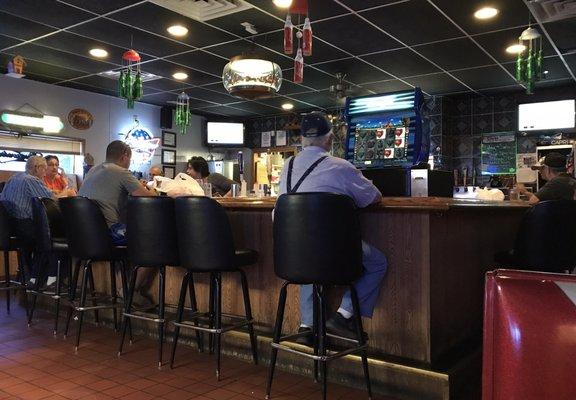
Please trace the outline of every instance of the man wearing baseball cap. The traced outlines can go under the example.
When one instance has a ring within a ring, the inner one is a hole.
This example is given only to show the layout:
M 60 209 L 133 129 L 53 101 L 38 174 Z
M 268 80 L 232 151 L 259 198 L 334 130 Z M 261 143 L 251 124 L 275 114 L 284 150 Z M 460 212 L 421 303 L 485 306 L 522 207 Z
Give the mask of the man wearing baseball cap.
M 302 144 L 303 150 L 297 155 L 289 159 L 281 174 L 279 194 L 302 192 L 329 192 L 347 195 L 353 199 L 357 207 L 362 208 L 374 203 L 380 202 L 382 197 L 380 191 L 351 164 L 345 160 L 330 155 L 333 138 L 332 125 L 324 113 L 313 112 L 303 116 L 301 123 Z M 382 252 L 362 240 L 364 274 L 355 284 L 359 299 L 362 316 L 371 318 L 378 298 L 380 286 L 387 269 L 387 260 Z M 346 291 L 338 310 L 327 322 L 327 330 L 335 335 L 352 338 L 356 337 L 355 325 L 352 320 L 353 312 L 350 293 Z M 313 324 L 313 314 L 312 285 L 302 285 L 300 289 L 300 302 L 301 324 L 299 332 L 309 331 Z M 311 338 L 301 337 L 297 342 L 310 345 Z
M 576 187 L 576 180 L 566 172 L 566 164 L 567 160 L 566 156 L 556 152 L 551 152 L 536 165 L 531 168 L 535 170 L 539 170 L 540 176 L 547 182 L 536 194 L 529 193 L 523 186 L 519 186 L 520 192 L 527 195 L 530 203 L 535 204 L 541 201 L 556 200 L 573 200 Z

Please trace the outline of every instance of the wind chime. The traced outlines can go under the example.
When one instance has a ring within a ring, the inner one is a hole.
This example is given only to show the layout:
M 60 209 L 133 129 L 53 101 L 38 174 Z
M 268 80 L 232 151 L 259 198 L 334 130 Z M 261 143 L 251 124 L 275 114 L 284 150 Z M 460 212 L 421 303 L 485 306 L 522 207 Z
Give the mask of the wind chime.
M 538 30 L 529 26 L 527 29 L 522 32 L 518 40 L 519 50 L 516 64 L 516 80 L 526 86 L 526 90 L 528 94 L 532 94 L 535 87 L 535 83 L 539 81 L 543 78 L 543 62 L 542 37 Z
M 177 100 L 175 114 L 175 122 L 181 134 L 185 134 L 188 126 L 190 125 L 192 115 L 191 115 L 189 103 L 189 97 L 184 91 L 178 96 Z
M 140 99 L 143 95 L 143 84 L 141 76 L 140 65 L 141 58 L 138 52 L 132 49 L 130 49 L 123 54 L 122 59 L 122 63 L 123 67 L 119 79 L 119 96 L 126 99 L 128 109 L 134 109 L 134 102 Z
M 308 56 L 312 55 L 312 47 L 313 35 L 310 21 L 308 13 L 308 0 L 294 0 L 291 5 L 286 20 L 284 30 L 284 53 L 290 55 L 294 53 L 294 27 L 291 15 L 298 15 L 298 26 L 302 16 L 305 16 L 304 23 L 302 31 L 298 30 L 296 33 L 297 43 L 297 49 L 294 64 L 294 70 L 293 83 L 303 83 L 304 60 L 303 56 Z

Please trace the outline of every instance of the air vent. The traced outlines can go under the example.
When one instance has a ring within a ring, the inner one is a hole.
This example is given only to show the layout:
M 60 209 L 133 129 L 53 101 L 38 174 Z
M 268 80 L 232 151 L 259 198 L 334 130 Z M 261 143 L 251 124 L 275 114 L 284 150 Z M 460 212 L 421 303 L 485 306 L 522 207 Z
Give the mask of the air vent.
M 528 2 L 528 5 L 532 13 L 538 17 L 543 23 L 549 22 L 572 18 L 576 17 L 576 0 L 533 0 Z
M 120 70 L 109 70 L 111 71 L 107 71 L 99 73 L 97 75 L 116 80 L 118 80 L 120 75 Z M 142 82 L 147 82 L 162 79 L 162 77 L 154 74 L 141 71 L 141 76 Z
M 200 21 L 206 21 L 246 10 L 252 8 L 252 5 L 242 0 L 149 0 L 153 3 L 190 18 Z

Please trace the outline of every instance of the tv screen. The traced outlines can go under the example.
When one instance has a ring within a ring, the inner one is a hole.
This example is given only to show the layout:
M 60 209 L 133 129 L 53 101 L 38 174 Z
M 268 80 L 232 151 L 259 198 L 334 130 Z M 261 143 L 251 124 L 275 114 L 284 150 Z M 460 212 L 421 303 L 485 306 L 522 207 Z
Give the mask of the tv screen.
M 521 104 L 519 105 L 518 124 L 518 131 L 524 131 L 561 129 L 575 128 L 575 100 L 569 100 L 553 101 Z
M 244 143 L 244 125 L 241 123 L 219 122 L 207 122 L 207 144 L 211 146 L 242 146 Z

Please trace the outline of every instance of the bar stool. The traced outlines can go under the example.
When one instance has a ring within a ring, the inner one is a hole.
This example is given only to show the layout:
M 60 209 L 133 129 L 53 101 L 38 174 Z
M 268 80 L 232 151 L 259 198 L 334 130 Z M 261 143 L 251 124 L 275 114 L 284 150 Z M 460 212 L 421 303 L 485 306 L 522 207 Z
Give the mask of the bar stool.
M 78 350 L 81 334 L 81 330 L 85 311 L 94 310 L 96 314 L 99 309 L 112 309 L 115 329 L 117 331 L 117 309 L 124 306 L 118 302 L 116 286 L 116 273 L 117 263 L 121 265 L 120 270 L 124 296 L 128 293 L 125 266 L 127 255 L 127 246 L 117 246 L 113 245 L 110 233 L 101 210 L 95 202 L 85 197 L 70 197 L 60 199 L 59 204 L 64 218 L 64 222 L 70 255 L 79 259 L 70 290 L 72 306 L 69 311 L 65 331 L 67 336 L 70 321 L 73 311 L 78 312 L 78 326 L 74 351 Z M 110 283 L 111 295 L 97 299 L 93 293 L 91 297 L 92 306 L 86 306 L 87 294 L 90 285 L 94 291 L 93 276 L 92 272 L 93 262 L 109 262 Z M 79 278 L 81 264 L 83 269 L 80 299 L 76 305 L 76 289 Z M 97 304 L 102 301 L 106 301 L 106 304 Z
M 149 321 L 157 324 L 159 341 L 158 358 L 158 367 L 162 367 L 162 353 L 164 338 L 165 316 L 165 282 L 166 266 L 176 266 L 180 264 L 178 252 L 174 210 L 174 200 L 169 197 L 130 197 L 128 201 L 127 222 L 128 256 L 133 266 L 131 276 L 125 311 L 123 315 L 122 334 L 118 352 L 118 357 L 122 353 L 127 327 L 131 318 Z M 132 303 L 138 271 L 142 268 L 153 268 L 158 270 L 159 274 L 158 296 L 159 298 L 157 317 L 151 317 L 148 313 L 132 312 Z M 193 281 L 190 280 L 189 289 L 193 313 L 197 310 Z M 201 347 L 200 338 L 197 334 L 199 350 Z
M 9 215 L 1 201 L 0 204 L 0 250 L 3 254 L 4 266 L 4 282 L 0 283 L 0 290 L 6 292 L 6 303 L 7 313 L 10 314 L 11 294 L 11 290 L 26 290 L 26 275 L 23 269 L 23 262 L 20 250 L 25 246 L 25 243 L 12 233 L 11 225 L 12 225 Z M 10 260 L 9 251 L 16 251 L 18 255 L 18 259 L 19 263 L 16 282 L 11 279 L 10 270 Z M 24 297 L 26 312 L 28 314 L 27 296 Z
M 175 200 L 175 214 L 181 265 L 188 269 L 182 281 L 176 319 L 173 323 L 175 327 L 170 366 L 173 366 L 180 328 L 187 328 L 209 333 L 211 345 L 215 335 L 215 343 L 217 360 L 216 377 L 220 379 L 221 334 L 246 326 L 250 337 L 253 360 L 256 365 L 258 360 L 255 336 L 247 281 L 245 273 L 241 268 L 255 263 L 258 255 L 256 251 L 247 249 L 235 250 L 230 224 L 225 210 L 213 199 L 206 197 L 180 197 Z M 193 273 L 210 273 L 210 296 L 208 313 L 196 312 L 191 315 L 192 321 L 182 321 L 187 289 Z M 223 272 L 236 272 L 240 274 L 245 311 L 245 316 L 239 316 L 222 313 L 222 276 Z M 197 321 L 197 317 L 209 317 L 208 326 Z M 231 323 L 223 326 L 222 317 L 230 319 Z
M 297 193 L 280 196 L 275 205 L 274 224 L 274 262 L 275 274 L 285 281 L 280 291 L 277 314 L 274 330 L 270 366 L 266 392 L 266 399 L 270 396 L 278 349 L 310 358 L 314 361 L 314 378 L 317 382 L 319 367 L 322 381 L 322 396 L 326 399 L 327 381 L 327 362 L 348 354 L 360 353 L 362 361 L 368 394 L 371 399 L 371 387 L 369 377 L 366 346 L 362 325 L 358 296 L 353 284 L 362 274 L 362 254 L 360 226 L 353 200 L 345 195 L 327 193 Z M 281 335 L 288 286 L 292 284 L 304 285 L 313 284 L 314 314 L 313 329 L 311 333 L 306 332 L 285 336 Z M 326 287 L 337 286 L 345 286 L 350 289 L 357 332 L 357 340 L 340 337 L 326 333 Z M 281 342 L 309 335 L 313 335 L 314 343 L 314 354 L 310 354 L 285 345 Z M 331 337 L 354 344 L 356 346 L 337 352 L 327 352 L 327 337 Z
M 71 276 L 71 268 L 68 244 L 66 240 L 63 217 L 56 201 L 50 198 L 32 198 L 32 208 L 35 233 L 35 245 L 34 249 L 36 262 L 38 263 L 38 274 L 34 288 L 28 292 L 33 294 L 32 303 L 28 317 L 28 326 L 31 325 L 38 295 L 42 295 L 47 296 L 53 299 L 55 303 L 55 316 L 53 334 L 57 335 L 60 305 L 60 298 L 69 296 L 61 293 L 62 281 L 62 261 L 67 265 L 67 275 Z M 54 293 L 40 288 L 47 277 L 46 272 L 46 266 L 51 261 L 51 257 L 55 257 L 57 261 L 56 284 Z

